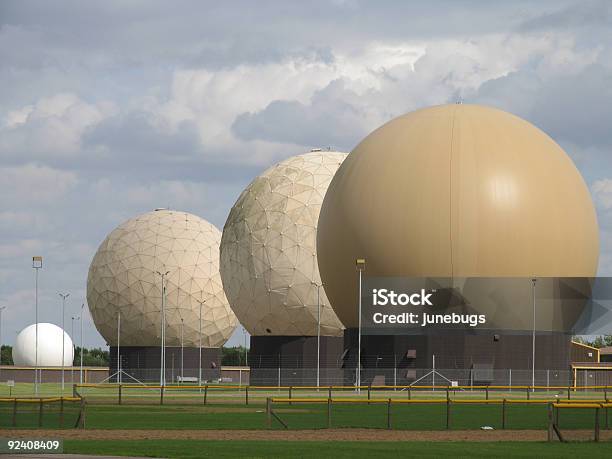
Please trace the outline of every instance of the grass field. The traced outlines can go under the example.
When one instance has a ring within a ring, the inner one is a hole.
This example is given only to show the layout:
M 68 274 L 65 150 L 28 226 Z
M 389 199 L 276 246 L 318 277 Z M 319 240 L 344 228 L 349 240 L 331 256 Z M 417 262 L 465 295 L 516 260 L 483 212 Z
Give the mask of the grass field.
M 139 429 L 170 430 L 194 429 L 252 430 L 267 429 L 265 406 L 238 406 L 234 404 L 203 405 L 87 405 L 85 429 Z M 446 404 L 413 404 L 408 405 L 392 405 L 391 410 L 392 428 L 400 430 L 446 430 Z M 330 422 L 334 428 L 367 428 L 382 429 L 387 428 L 387 404 L 333 404 Z M 501 405 L 462 404 L 452 406 L 450 422 L 451 429 L 458 430 L 478 429 L 483 426 L 490 426 L 496 429 L 502 429 Z M 291 430 L 302 429 L 321 429 L 327 427 L 327 404 L 282 404 L 274 407 L 274 412 Z M 505 429 L 538 430 L 547 429 L 547 416 L 546 405 L 510 405 L 506 407 Z M 559 424 L 562 429 L 594 429 L 594 411 L 590 409 L 566 409 L 559 414 Z M 39 420 L 38 408 L 36 404 L 24 407 L 18 414 L 17 428 L 37 428 Z M 47 407 L 43 419 L 43 427 L 55 429 L 58 425 L 57 403 L 54 407 Z M 0 406 L 0 427 L 9 428 L 12 420 L 11 405 Z M 76 421 L 78 409 L 65 407 L 65 427 L 72 427 Z M 600 424 L 602 429 L 606 427 L 605 410 L 600 411 Z M 272 429 L 285 429 L 278 421 L 273 418 Z
M 312 458 L 330 457 L 339 458 L 350 458 L 391 456 L 400 457 L 466 457 L 475 458 L 507 457 L 574 458 L 578 457 L 601 458 L 608 458 L 612 456 L 612 443 L 579 443 L 553 444 L 534 442 L 499 442 L 495 443 L 445 442 L 430 443 L 426 442 L 339 442 L 241 441 L 155 440 L 137 441 L 95 441 L 67 440 L 64 449 L 66 453 L 77 454 L 93 454 L 126 455 L 175 458 L 240 457 Z

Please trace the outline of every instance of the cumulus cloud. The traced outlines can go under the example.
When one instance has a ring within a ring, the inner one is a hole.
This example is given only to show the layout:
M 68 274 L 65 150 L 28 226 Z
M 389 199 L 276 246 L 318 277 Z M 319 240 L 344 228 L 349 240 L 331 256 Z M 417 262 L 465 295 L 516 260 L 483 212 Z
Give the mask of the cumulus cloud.
M 611 181 L 612 113 L 612 22 L 609 1 L 577 2 L 570 0 L 462 3 L 446 0 L 423 3 L 319 1 L 312 3 L 243 3 L 214 7 L 195 1 L 110 2 L 2 2 L 0 9 L 0 86 L 11 89 L 0 92 L 0 187 L 0 301 L 14 310 L 31 311 L 31 255 L 43 253 L 47 264 L 41 286 L 43 317 L 52 320 L 57 288 L 73 292 L 75 308 L 79 308 L 89 261 L 101 239 L 123 220 L 156 207 L 170 206 L 195 213 L 222 227 L 229 209 L 247 182 L 275 162 L 313 147 L 351 148 L 368 132 L 395 116 L 420 107 L 458 101 L 493 105 L 520 115 L 546 131 L 566 149 L 581 170 L 596 200 L 602 235 L 601 274 L 612 273 L 612 189 Z M 10 313 L 10 330 L 26 324 L 26 316 Z

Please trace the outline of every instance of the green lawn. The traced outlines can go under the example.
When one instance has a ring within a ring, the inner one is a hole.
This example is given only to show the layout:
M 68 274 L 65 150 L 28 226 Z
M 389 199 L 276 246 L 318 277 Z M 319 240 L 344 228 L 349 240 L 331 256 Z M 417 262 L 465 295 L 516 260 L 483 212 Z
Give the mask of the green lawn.
M 128 441 L 100 441 L 70 440 L 64 443 L 64 453 L 76 454 L 125 455 L 176 458 L 241 457 L 312 458 L 331 457 L 340 458 L 375 457 L 467 457 L 474 458 L 507 457 L 572 458 L 580 457 L 599 458 L 608 458 L 612 456 L 612 443 L 580 443 L 552 444 L 536 442 L 485 442 L 481 443 L 459 442 L 349 442 L 231 441 L 164 440 Z
M 266 414 L 263 406 L 248 407 L 229 405 L 195 406 L 178 405 L 170 406 L 88 406 L 86 416 L 86 427 L 106 429 L 259 429 L 266 428 Z M 392 428 L 414 430 L 440 430 L 446 428 L 446 405 L 413 404 L 409 405 L 393 405 L 391 414 Z M 387 428 L 387 406 L 378 404 L 367 405 L 337 404 L 332 407 L 332 426 L 338 428 L 343 427 L 366 428 Z M 501 429 L 501 405 L 453 405 L 451 413 L 451 429 L 476 429 L 486 425 Z M 292 429 L 326 428 L 327 424 L 327 404 L 295 404 L 275 407 L 275 413 Z M 506 429 L 547 429 L 547 416 L 546 405 L 511 405 L 506 408 Z M 562 429 L 592 429 L 594 425 L 594 412 L 591 408 L 560 411 L 559 423 Z M 601 427 L 605 428 L 605 411 L 600 412 Z M 280 423 L 273 419 L 272 428 L 282 428 Z
M 141 405 L 111 405 L 86 404 L 85 425 L 87 429 L 163 429 L 170 430 L 193 429 L 267 429 L 267 416 L 263 405 L 244 405 L 215 403 L 210 405 L 195 404 Z M 447 425 L 447 408 L 445 404 L 395 404 L 391 406 L 391 424 L 393 429 L 418 430 L 444 430 Z M 331 426 L 335 428 L 387 428 L 388 404 L 360 404 L 336 403 L 332 405 Z M 483 426 L 490 426 L 496 429 L 502 429 L 502 405 L 452 404 L 450 415 L 450 428 L 460 430 L 478 429 Z M 274 404 L 274 413 L 291 429 L 315 429 L 327 427 L 327 404 L 295 403 L 293 404 Z M 543 404 L 507 404 L 505 414 L 505 429 L 547 429 L 547 406 Z M 559 411 L 559 424 L 562 429 L 593 429 L 595 417 L 593 409 L 565 409 Z M 22 403 L 18 404 L 17 428 L 37 428 L 40 418 L 39 403 Z M 41 426 L 48 428 L 59 428 L 59 403 L 45 403 Z M 64 403 L 64 427 L 69 428 L 75 425 L 79 412 L 79 402 Z M 0 404 L 0 428 L 10 428 L 13 422 L 12 403 Z M 607 424 L 605 410 L 600 410 L 600 427 L 605 430 Z M 283 425 L 273 417 L 272 428 L 283 429 Z M 608 424 L 612 426 L 612 419 L 608 419 Z

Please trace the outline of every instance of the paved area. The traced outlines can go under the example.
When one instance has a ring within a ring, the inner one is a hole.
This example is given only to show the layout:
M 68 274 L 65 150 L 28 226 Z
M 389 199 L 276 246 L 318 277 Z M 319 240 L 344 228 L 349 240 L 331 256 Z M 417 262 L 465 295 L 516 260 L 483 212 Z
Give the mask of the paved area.
M 72 430 L 4 430 L 3 436 L 11 438 L 31 438 L 35 436 L 43 438 L 58 438 L 76 440 L 138 440 L 157 439 L 202 440 L 229 440 L 312 441 L 546 441 L 547 435 L 546 430 L 464 430 L 422 431 L 371 429 L 329 429 L 307 430 L 128 430 L 74 429 Z M 568 430 L 562 432 L 567 439 L 588 440 L 593 438 L 593 430 Z M 601 441 L 612 440 L 612 430 L 601 430 Z

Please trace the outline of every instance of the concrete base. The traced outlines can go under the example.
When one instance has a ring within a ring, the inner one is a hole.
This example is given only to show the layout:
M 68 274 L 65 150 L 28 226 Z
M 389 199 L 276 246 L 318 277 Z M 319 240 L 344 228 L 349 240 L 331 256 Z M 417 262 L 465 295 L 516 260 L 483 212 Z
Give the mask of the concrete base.
M 317 382 L 317 336 L 251 336 L 251 345 L 249 354 L 250 380 L 251 385 L 302 385 L 316 386 Z M 319 368 L 319 385 L 337 384 L 342 381 L 341 357 L 343 352 L 343 337 L 320 336 Z
M 126 374 L 122 375 L 122 381 L 126 383 L 136 380 L 146 382 L 159 382 L 160 378 L 161 356 L 161 347 L 150 347 L 122 346 L 120 350 L 121 358 L 121 368 Z M 185 347 L 181 351 L 181 347 L 166 347 L 166 356 L 165 360 L 166 372 L 166 383 L 179 382 L 181 375 L 186 378 L 199 378 L 199 348 Z M 222 354 L 220 348 L 202 348 L 202 357 L 201 364 L 203 381 L 209 381 L 220 378 L 220 370 Z M 115 374 L 118 368 L 117 361 L 117 348 L 113 346 L 110 350 L 109 376 Z M 111 381 L 116 383 L 117 379 L 114 376 Z
M 530 332 L 508 334 L 502 331 L 471 332 L 463 330 L 444 330 L 426 334 L 394 336 L 386 335 L 362 335 L 361 365 L 362 369 L 361 380 L 362 384 L 396 383 L 400 385 L 409 384 L 421 377 L 434 367 L 440 371 L 446 370 L 448 380 L 461 380 L 461 384 L 474 383 L 507 385 L 514 371 L 514 384 L 530 384 L 532 364 L 532 337 Z M 536 337 L 535 366 L 539 382 L 544 385 L 551 380 L 550 371 L 559 370 L 565 375 L 570 366 L 570 348 L 571 335 L 562 333 L 538 333 Z M 357 363 L 358 329 L 346 329 L 344 340 L 345 355 L 342 364 L 345 371 L 344 384 L 354 384 Z M 448 383 L 441 377 L 437 377 L 440 384 Z

